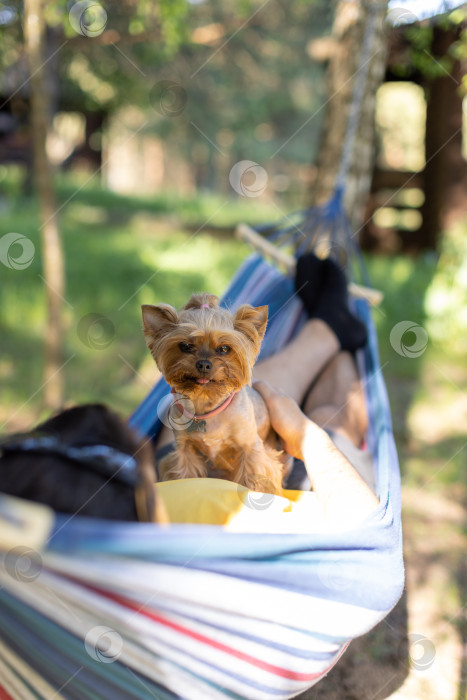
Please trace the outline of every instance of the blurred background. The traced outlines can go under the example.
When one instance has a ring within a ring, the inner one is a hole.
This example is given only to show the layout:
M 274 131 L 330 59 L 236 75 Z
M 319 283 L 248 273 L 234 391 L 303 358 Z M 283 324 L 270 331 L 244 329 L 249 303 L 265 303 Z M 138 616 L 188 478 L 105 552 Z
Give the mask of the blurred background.
M 298 209 L 326 201 L 333 189 L 340 158 L 361 43 L 371 4 L 350 0 L 228 0 L 219 4 L 211 0 L 122 0 L 118 2 L 11 0 L 0 2 L 0 432 L 27 429 L 59 406 L 91 401 L 104 402 L 128 416 L 150 390 L 159 375 L 142 338 L 140 304 L 166 302 L 179 307 L 194 290 L 221 293 L 251 249 L 233 236 L 236 224 L 276 221 Z M 458 2 L 398 1 L 377 4 L 378 23 L 346 195 L 347 208 L 374 286 L 384 292 L 384 301 L 374 311 L 402 470 L 408 595 L 390 620 L 346 656 L 333 674 L 307 696 L 311 698 L 393 698 L 463 700 L 467 697 L 467 463 L 466 456 L 467 394 L 467 6 Z M 241 162 L 241 177 L 232 177 L 232 171 Z

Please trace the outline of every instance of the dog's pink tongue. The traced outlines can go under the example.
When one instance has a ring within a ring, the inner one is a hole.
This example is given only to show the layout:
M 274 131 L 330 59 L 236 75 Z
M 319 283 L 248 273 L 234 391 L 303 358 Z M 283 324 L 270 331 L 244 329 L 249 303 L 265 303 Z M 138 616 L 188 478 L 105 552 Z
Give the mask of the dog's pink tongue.
M 197 378 L 197 383 L 204 384 L 209 383 L 210 380 L 206 378 Z

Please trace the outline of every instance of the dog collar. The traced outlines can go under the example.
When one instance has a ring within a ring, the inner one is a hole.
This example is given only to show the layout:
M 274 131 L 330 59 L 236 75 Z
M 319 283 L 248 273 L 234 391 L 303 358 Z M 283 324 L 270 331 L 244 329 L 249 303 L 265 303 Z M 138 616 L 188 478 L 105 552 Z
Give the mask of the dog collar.
M 234 390 L 227 398 L 224 402 L 214 409 L 204 414 L 193 414 L 187 410 L 174 398 L 174 403 L 182 412 L 185 415 L 189 418 L 196 421 L 200 421 L 214 416 L 220 413 L 225 409 L 226 409 L 233 399 L 238 392 Z M 179 393 L 173 387 L 170 392 L 173 394 Z

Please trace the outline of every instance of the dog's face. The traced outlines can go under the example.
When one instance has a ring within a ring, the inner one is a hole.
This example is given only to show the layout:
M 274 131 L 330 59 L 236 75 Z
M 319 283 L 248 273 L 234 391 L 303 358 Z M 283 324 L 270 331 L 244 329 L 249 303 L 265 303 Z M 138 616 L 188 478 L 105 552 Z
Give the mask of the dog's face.
M 147 305 L 142 307 L 144 333 L 147 345 L 166 381 L 179 393 L 188 396 L 193 400 L 222 398 L 229 393 L 240 389 L 251 382 L 251 369 L 259 352 L 266 328 L 268 311 L 267 306 L 257 307 L 243 305 L 233 314 L 219 307 L 219 298 L 208 294 L 194 294 L 180 312 L 168 305 L 151 306 Z

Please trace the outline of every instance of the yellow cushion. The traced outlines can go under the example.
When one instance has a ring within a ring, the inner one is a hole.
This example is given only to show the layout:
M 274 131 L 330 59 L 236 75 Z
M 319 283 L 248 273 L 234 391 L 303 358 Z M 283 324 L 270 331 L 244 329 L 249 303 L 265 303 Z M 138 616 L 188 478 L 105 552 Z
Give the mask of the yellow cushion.
M 220 525 L 231 531 L 241 532 L 304 533 L 321 529 L 323 519 L 314 492 L 283 490 L 281 496 L 254 492 L 238 484 L 226 480 L 210 478 L 196 478 L 162 482 L 155 485 L 158 497 L 162 499 L 167 509 L 170 523 L 190 523 Z

